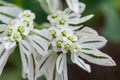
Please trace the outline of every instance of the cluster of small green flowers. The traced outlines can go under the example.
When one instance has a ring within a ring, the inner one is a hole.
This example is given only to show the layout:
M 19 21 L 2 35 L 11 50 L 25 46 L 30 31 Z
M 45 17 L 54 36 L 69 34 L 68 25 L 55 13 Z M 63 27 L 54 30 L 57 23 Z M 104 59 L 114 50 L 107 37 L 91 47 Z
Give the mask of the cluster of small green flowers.
M 33 14 L 30 10 L 25 10 L 25 11 L 19 14 L 19 17 L 10 22 L 11 23 L 7 25 L 9 26 L 7 30 L 7 35 L 10 39 L 10 40 L 14 41 L 18 41 L 23 40 L 21 39 L 25 36 L 23 35 L 28 35 L 29 33 L 33 28 L 33 21 L 35 18 L 34 12 Z
M 77 37 L 73 31 L 68 28 L 64 29 L 66 28 L 56 29 L 58 28 L 50 28 L 50 32 L 53 37 L 52 44 L 53 48 L 56 52 L 60 52 L 65 53 L 74 51 L 75 47 L 74 46 L 78 39 L 77 38 Z

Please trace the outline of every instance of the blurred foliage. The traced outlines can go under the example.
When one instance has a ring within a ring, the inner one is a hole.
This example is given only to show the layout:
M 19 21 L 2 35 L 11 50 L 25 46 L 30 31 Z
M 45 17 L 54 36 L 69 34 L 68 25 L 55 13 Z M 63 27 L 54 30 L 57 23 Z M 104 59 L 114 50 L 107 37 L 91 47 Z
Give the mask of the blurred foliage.
M 80 1 L 85 3 L 87 5 L 86 7 L 86 11 L 85 9 L 84 15 L 91 14 L 91 13 L 95 14 L 95 17 L 86 23 L 88 25 L 95 22 L 99 19 L 99 17 L 103 16 L 105 20 L 103 21 L 105 21 L 103 25 L 104 25 L 103 28 L 104 35 L 110 40 L 113 41 L 120 41 L 120 34 L 119 36 L 120 32 L 120 0 L 80 0 Z M 1 77 L 0 76 L 0 80 L 23 80 L 22 77 L 21 72 L 22 74 L 22 68 L 21 61 L 18 48 L 16 48 L 15 52 L 11 55 L 5 68 Z M 41 8 L 38 2 L 36 1 L 38 0 L 3 0 L 14 4 L 15 4 L 24 9 L 29 9 L 33 11 L 36 15 L 36 20 L 35 20 L 38 24 L 42 24 L 40 23 L 47 21 L 47 15 Z M 41 80 L 43 80 L 42 77 Z

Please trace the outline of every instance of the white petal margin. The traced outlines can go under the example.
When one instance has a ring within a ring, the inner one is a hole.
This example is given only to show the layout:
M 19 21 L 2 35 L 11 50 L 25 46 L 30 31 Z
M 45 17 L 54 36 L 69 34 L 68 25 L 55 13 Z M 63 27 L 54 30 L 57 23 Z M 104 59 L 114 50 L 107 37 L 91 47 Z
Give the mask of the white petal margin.
M 76 35 L 79 37 L 86 36 L 93 35 L 97 36 L 98 35 L 97 31 L 89 27 L 85 27 L 80 30 L 76 32 Z
M 91 14 L 90 15 L 83 17 L 82 17 L 79 19 L 73 19 L 72 21 L 72 19 L 68 22 L 71 24 L 80 24 L 87 21 L 93 17 L 95 15 Z
M 77 54 L 72 54 L 71 57 L 72 62 L 76 64 L 80 67 L 86 71 L 90 73 L 91 71 L 90 65 L 87 64 L 80 58 L 79 57 Z
M 14 51 L 16 44 L 15 42 L 3 42 L 5 43 L 1 43 L 0 46 L 0 76 L 6 63 L 11 53 Z
M 22 72 L 23 70 L 22 74 L 23 78 L 28 78 L 28 72 L 29 74 L 28 70 L 29 72 L 29 66 L 30 62 L 29 64 L 30 58 L 30 56 L 32 52 L 32 49 L 28 42 L 24 40 L 23 40 L 19 42 L 20 53 L 22 62 L 22 67 L 23 65 L 22 69 L 23 68 Z M 31 65 L 30 64 L 30 66 L 31 66 Z
M 50 14 L 51 13 L 55 13 L 55 10 L 56 12 L 59 8 L 60 9 L 61 4 L 60 0 L 37 0 L 39 1 L 41 6 L 45 12 Z
M 63 70 L 66 58 L 66 54 L 63 54 L 59 55 L 57 60 L 56 63 L 56 69 L 59 74 L 61 74 Z
M 48 54 L 47 51 L 50 44 L 48 41 L 43 38 L 40 37 L 35 35 L 31 35 L 29 36 L 28 37 L 29 41 L 30 41 L 32 46 L 36 49 L 38 53 L 44 56 Z
M 64 80 L 68 80 L 68 74 L 67 69 L 67 65 L 66 54 L 65 56 L 64 69 L 62 73 L 63 79 Z
M 8 26 L 4 24 L 0 24 L 0 37 L 7 35 L 5 33 L 6 29 L 7 31 Z
M 44 74 L 47 76 L 45 77 L 49 79 L 47 80 L 53 80 L 53 76 L 54 70 L 53 69 L 55 62 L 57 58 L 57 54 L 51 54 L 50 56 L 44 57 L 40 60 L 38 64 L 39 64 L 39 70 L 37 74 L 36 72 L 36 77 L 35 75 L 36 79 Z M 48 72 L 50 71 L 50 74 L 45 72 L 49 71 Z M 43 59 L 43 60 L 42 61 L 42 59 Z M 52 64 L 53 64 L 53 65 L 52 66 Z
M 17 17 L 19 13 L 23 12 L 21 11 L 23 10 L 19 8 L 15 6 L 16 7 L 12 6 L 11 7 L 5 6 L 0 6 L 0 12 L 10 15 L 14 17 Z
M 91 35 L 89 36 L 84 36 L 79 39 L 79 42 L 80 46 L 89 46 L 87 47 L 91 46 L 90 47 L 92 46 L 96 48 L 100 48 L 104 47 L 105 44 L 106 46 L 107 41 L 104 37 L 100 36 L 97 36 Z
M 79 11 L 79 1 L 77 0 L 66 0 L 67 3 L 70 9 L 76 13 L 80 12 Z
M 46 73 L 45 74 L 46 79 L 49 80 L 55 80 L 53 79 L 57 80 L 62 80 L 59 78 L 61 77 L 57 75 L 59 75 L 57 71 L 56 70 L 56 66 L 55 68 L 56 64 L 57 55 L 55 55 L 54 57 L 54 61 L 53 59 L 52 63 L 50 63 L 49 67 Z M 57 78 L 58 79 L 56 79 L 56 78 Z
M 94 48 L 90 47 L 83 47 L 79 52 L 79 56 L 85 59 L 89 62 L 99 65 L 106 66 L 116 66 L 116 64 L 112 58 L 106 54 L 101 52 L 101 51 L 98 50 Z
M 30 44 L 31 43 L 27 43 L 29 42 L 25 40 L 21 40 L 19 43 L 20 46 L 19 46 L 26 55 L 30 55 L 32 52 L 32 48 Z
M 23 68 L 23 75 L 22 73 L 23 77 L 24 78 L 28 78 L 28 80 L 34 80 L 34 72 L 35 74 L 34 67 L 34 62 L 32 54 L 33 52 L 33 48 L 32 50 L 30 43 L 29 45 L 28 41 L 23 40 L 19 42 L 19 45 L 22 62 Z
M 48 41 L 51 41 L 53 37 L 51 35 L 49 30 L 48 29 L 36 30 L 38 29 L 33 29 L 32 32 L 40 37 L 41 37 Z
M 0 21 L 4 23 L 9 24 L 13 19 L 2 14 L 0 14 Z

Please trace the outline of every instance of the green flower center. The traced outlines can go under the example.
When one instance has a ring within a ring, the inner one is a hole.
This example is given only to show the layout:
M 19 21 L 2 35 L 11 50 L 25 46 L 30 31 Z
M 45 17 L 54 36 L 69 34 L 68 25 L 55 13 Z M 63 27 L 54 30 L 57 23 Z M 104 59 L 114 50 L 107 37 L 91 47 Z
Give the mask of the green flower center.
M 64 46 L 65 50 L 70 51 L 71 49 L 71 45 L 69 44 L 65 44 Z
M 73 43 L 76 42 L 74 38 L 71 36 L 69 36 L 68 39 L 69 40 L 73 42 Z
M 12 33 L 12 29 L 10 27 L 7 31 L 7 35 L 10 36 Z
M 25 30 L 25 28 L 23 26 L 19 26 L 18 29 L 19 32 L 23 33 Z
M 52 17 L 54 19 L 58 17 L 57 14 L 53 14 Z
M 29 21 L 25 20 L 23 22 L 25 23 L 28 28 L 29 26 Z
M 29 17 L 30 17 L 30 14 L 26 14 L 28 13 L 24 14 L 24 16 Z
M 14 34 L 13 36 L 14 40 L 16 40 L 17 41 L 19 37 L 19 35 L 18 34 Z
M 50 30 L 51 33 L 53 37 L 56 37 L 56 31 L 54 30 Z
M 67 32 L 67 30 L 65 30 L 60 33 L 64 36 L 66 36 Z
M 63 41 L 62 40 L 58 40 L 56 43 L 58 48 L 61 48 L 61 45 Z
M 66 20 L 63 19 L 59 20 L 59 23 L 62 25 L 66 24 L 65 23 L 65 21 Z

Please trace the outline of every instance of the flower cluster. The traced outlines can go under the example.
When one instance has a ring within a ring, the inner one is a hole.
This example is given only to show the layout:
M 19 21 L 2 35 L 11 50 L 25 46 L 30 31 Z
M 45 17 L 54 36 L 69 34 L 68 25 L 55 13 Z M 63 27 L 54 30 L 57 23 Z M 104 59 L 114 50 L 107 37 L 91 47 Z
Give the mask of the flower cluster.
M 68 80 L 67 67 L 67 62 L 70 61 L 76 64 L 83 69 L 91 73 L 91 69 L 89 64 L 85 63 L 82 59 L 86 59 L 87 61 L 98 65 L 107 66 L 114 66 L 116 65 L 112 58 L 106 54 L 102 53 L 99 49 L 103 47 L 107 42 L 107 40 L 103 37 L 98 35 L 98 33 L 93 29 L 92 28 L 81 25 L 84 22 L 88 20 L 93 17 L 93 14 L 87 15 L 89 16 L 82 17 L 82 14 L 85 8 L 85 4 L 82 3 L 77 0 L 66 0 L 67 3 L 69 8 L 67 8 L 63 10 L 59 7 L 62 6 L 60 0 L 40 0 L 41 7 L 49 14 L 47 18 L 50 23 L 47 24 L 47 28 L 44 24 L 42 29 L 37 28 L 41 26 L 37 25 L 36 27 L 34 20 L 35 18 L 35 14 L 29 10 L 23 10 L 14 5 L 10 6 L 0 6 L 0 11 L 2 14 L 0 13 L 0 21 L 4 24 L 0 24 L 0 74 L 1 74 L 4 67 L 10 54 L 14 51 L 15 47 L 19 46 L 20 52 L 23 68 L 23 78 L 28 78 L 28 80 L 36 80 L 43 75 L 45 75 L 46 79 L 49 80 Z M 8 3 L 2 3 L 4 4 L 2 5 L 6 4 Z M 6 14 L 8 15 L 3 15 Z
M 11 41 L 19 41 L 23 39 L 21 38 L 25 38 L 23 37 L 29 34 L 32 29 L 33 31 L 33 19 L 35 19 L 35 16 L 31 11 L 27 10 L 23 12 L 18 15 L 18 18 L 17 18 L 10 22 L 9 26 L 8 24 L 7 34 L 8 38 L 10 38 Z

